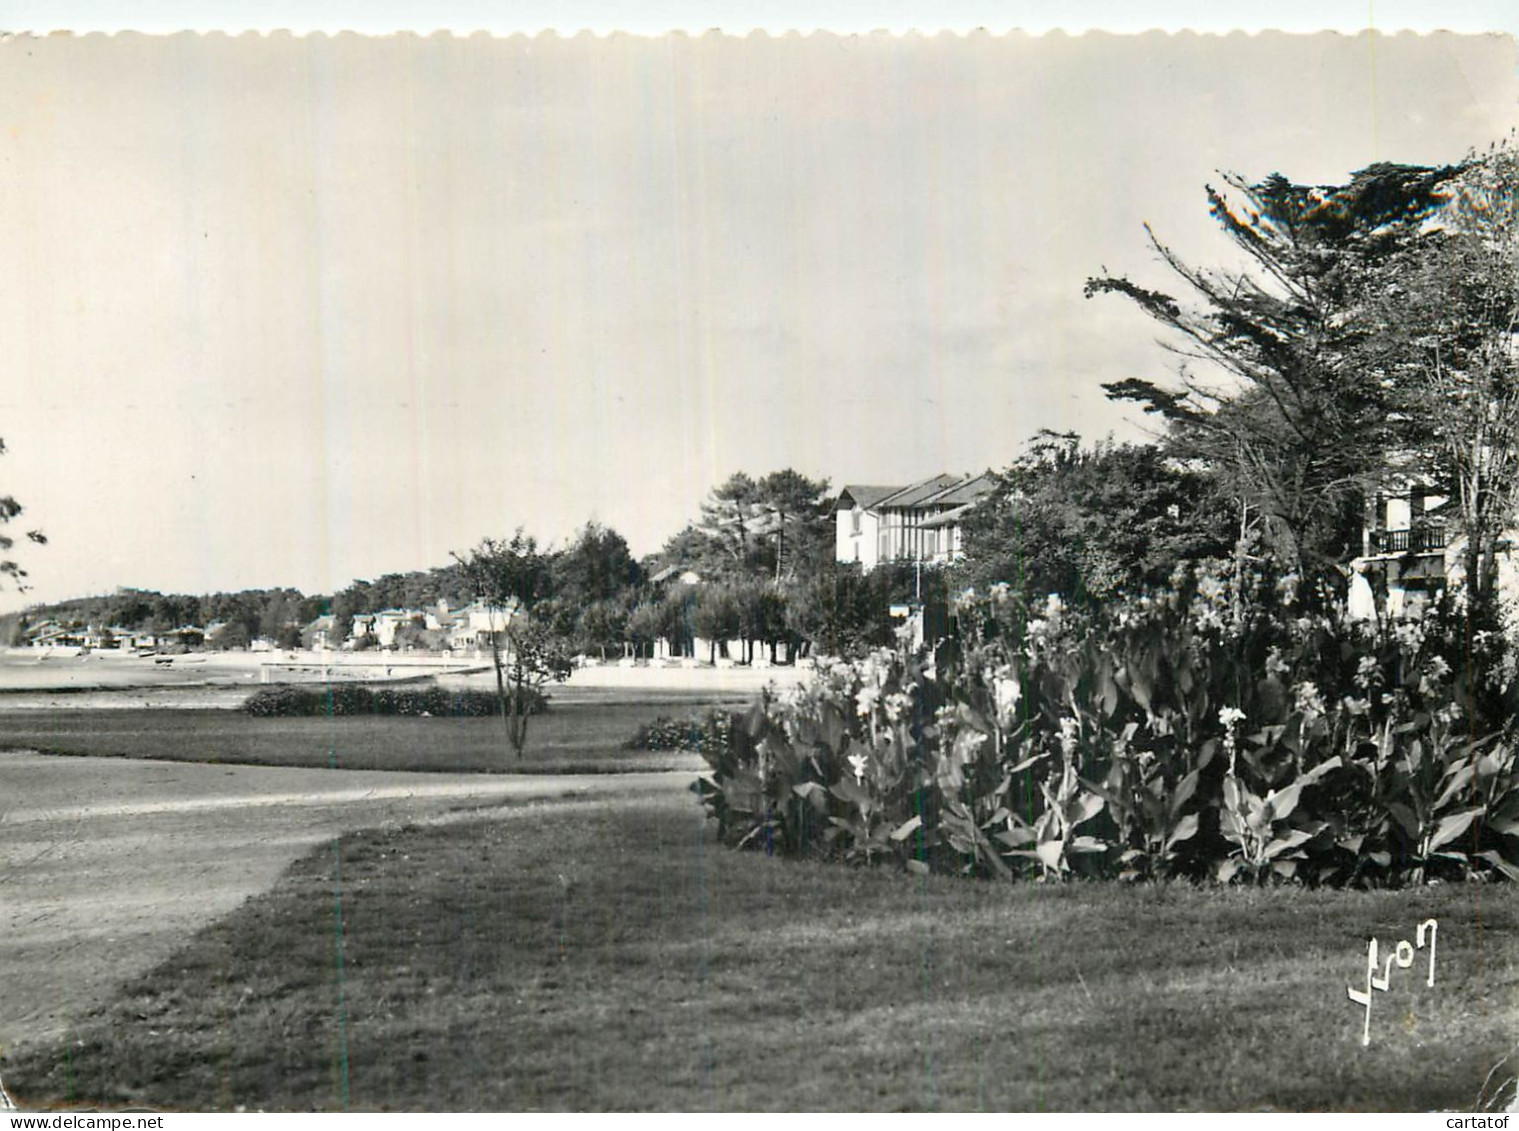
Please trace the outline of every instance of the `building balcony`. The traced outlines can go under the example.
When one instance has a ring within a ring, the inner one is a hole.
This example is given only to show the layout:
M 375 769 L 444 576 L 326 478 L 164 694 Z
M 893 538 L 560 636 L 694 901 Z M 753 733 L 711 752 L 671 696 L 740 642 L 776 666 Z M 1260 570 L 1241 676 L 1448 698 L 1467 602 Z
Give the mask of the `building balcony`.
M 1375 530 L 1369 532 L 1370 553 L 1375 554 L 1412 554 L 1441 552 L 1448 545 L 1449 535 L 1445 528 L 1436 526 L 1391 530 Z

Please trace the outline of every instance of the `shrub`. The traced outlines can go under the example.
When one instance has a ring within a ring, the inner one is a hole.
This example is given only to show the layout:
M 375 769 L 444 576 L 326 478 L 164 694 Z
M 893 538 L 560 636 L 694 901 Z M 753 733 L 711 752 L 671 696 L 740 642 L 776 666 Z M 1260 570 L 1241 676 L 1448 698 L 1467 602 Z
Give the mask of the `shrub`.
M 1495 635 L 1465 643 L 1460 616 L 1439 608 L 1423 621 L 1364 625 L 1300 606 L 1294 580 L 1200 568 L 1178 574 L 1166 592 L 1071 609 L 1055 597 L 1029 608 L 1004 588 L 960 600 L 953 634 L 932 656 L 882 649 L 855 663 L 825 662 L 808 686 L 760 700 L 720 750 L 704 751 L 712 773 L 695 787 L 726 842 L 939 871 L 1052 879 L 1071 875 L 1371 884 L 1504 875 L 1519 879 L 1519 777 L 1505 646 Z
M 694 714 L 678 719 L 662 716 L 638 728 L 633 737 L 624 743 L 624 749 L 655 751 L 685 750 L 706 753 L 723 750 L 729 742 L 732 723 L 729 715 L 713 710 L 701 715 Z
M 248 714 L 261 717 L 351 716 L 358 715 L 461 717 L 487 717 L 500 714 L 499 700 L 494 693 L 475 690 L 448 690 L 435 686 L 420 688 L 371 687 L 358 684 L 334 684 L 321 687 L 284 685 L 260 689 L 249 696 L 241 708 Z M 548 697 L 541 692 L 530 692 L 529 714 L 538 714 L 546 710 Z

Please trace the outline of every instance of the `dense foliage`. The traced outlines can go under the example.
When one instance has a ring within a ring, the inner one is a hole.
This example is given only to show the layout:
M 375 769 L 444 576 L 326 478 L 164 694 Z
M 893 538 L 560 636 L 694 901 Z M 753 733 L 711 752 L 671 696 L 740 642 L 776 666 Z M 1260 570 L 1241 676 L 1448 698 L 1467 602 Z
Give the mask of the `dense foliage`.
M 640 725 L 635 733 L 624 745 L 624 749 L 656 751 L 694 751 L 706 754 L 717 754 L 729 745 L 732 727 L 732 716 L 715 710 L 710 710 L 704 713 L 675 718 L 661 715 L 649 723 Z
M 1177 464 L 1159 445 L 1102 443 L 1083 449 L 1074 435 L 1038 436 L 1026 455 L 995 478 L 996 488 L 965 521 L 966 560 L 955 570 L 961 585 L 982 588 L 997 582 L 1008 583 L 1029 598 L 1055 592 L 1072 601 L 1101 600 L 1165 583 L 1177 563 L 1228 554 L 1238 533 L 1227 500 L 1205 472 Z
M 1301 607 L 1295 577 L 1214 567 L 1179 571 L 1169 589 L 1083 609 L 1053 598 L 1031 607 L 1006 588 L 959 603 L 956 632 L 932 656 L 885 648 L 856 663 L 828 663 L 811 684 L 758 704 L 722 751 L 707 755 L 712 773 L 695 787 L 726 842 L 791 854 L 891 861 L 912 869 L 1002 876 L 1187 877 L 1366 885 L 1519 874 L 1519 737 L 1498 724 L 1511 716 L 1513 674 L 1500 637 L 1465 642 L 1461 618 L 1448 610 L 1422 621 L 1363 626 Z
M 246 699 L 241 710 L 256 717 L 298 717 L 366 715 L 454 717 L 489 717 L 498 711 L 497 697 L 491 693 L 469 690 L 448 690 L 435 686 L 420 688 L 373 687 L 364 685 L 335 684 L 324 688 L 286 685 L 259 689 Z M 529 713 L 538 714 L 547 709 L 547 696 L 531 691 L 525 702 Z

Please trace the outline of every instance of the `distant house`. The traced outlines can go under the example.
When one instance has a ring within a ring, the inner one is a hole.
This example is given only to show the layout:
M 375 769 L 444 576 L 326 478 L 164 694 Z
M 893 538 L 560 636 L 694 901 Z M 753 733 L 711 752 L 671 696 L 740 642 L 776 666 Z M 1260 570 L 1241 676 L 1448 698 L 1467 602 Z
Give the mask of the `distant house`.
M 159 635 L 158 640 L 160 644 L 176 645 L 191 648 L 199 648 L 204 646 L 207 635 L 207 631 L 197 626 L 191 625 L 183 625 Z
M 336 629 L 336 618 L 329 613 L 316 618 L 302 628 L 302 643 L 305 648 L 322 651 L 331 650 Z
M 455 618 L 446 600 L 440 598 L 434 606 L 423 610 L 425 626 L 428 630 L 439 631 L 446 631 L 452 629 L 455 625 Z
M 995 487 L 989 473 L 975 476 L 937 475 L 906 486 L 846 485 L 835 503 L 837 560 L 860 563 L 866 571 L 884 562 L 904 561 L 943 564 L 956 560 L 962 553 L 962 522 L 967 513 Z
M 85 643 L 85 633 L 82 629 L 67 628 L 52 620 L 47 620 L 38 623 L 28 630 L 27 638 L 30 645 L 36 647 L 82 647 Z
M 448 643 L 450 648 L 457 650 L 479 650 L 489 647 L 492 634 L 503 632 L 516 614 L 517 607 L 515 603 L 506 608 L 493 608 L 484 602 L 478 600 L 449 614 L 452 624 L 448 629 Z
M 355 615 L 352 619 L 351 638 L 354 642 L 367 641 L 366 646 L 385 648 L 394 647 L 396 631 L 403 625 L 411 622 L 413 618 L 420 615 L 410 610 L 388 609 L 376 613 Z
M 1419 483 L 1406 483 L 1401 489 L 1373 496 L 1364 526 L 1362 554 L 1353 561 L 1351 615 L 1369 617 L 1377 612 L 1392 616 L 1418 615 L 1431 599 L 1465 575 L 1467 542 L 1447 522 L 1447 500 Z M 1510 531 L 1510 536 L 1499 540 L 1495 564 L 1497 592 L 1508 605 L 1519 603 L 1519 534 Z
M 379 646 L 383 648 L 394 648 L 397 630 L 419 618 L 421 614 L 414 610 L 408 609 L 391 608 L 379 612 L 373 615 L 372 631 Z

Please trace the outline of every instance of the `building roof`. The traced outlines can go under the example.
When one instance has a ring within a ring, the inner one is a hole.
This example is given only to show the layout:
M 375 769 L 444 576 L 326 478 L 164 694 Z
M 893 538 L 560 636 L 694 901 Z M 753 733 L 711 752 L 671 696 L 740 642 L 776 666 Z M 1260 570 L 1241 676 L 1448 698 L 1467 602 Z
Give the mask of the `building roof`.
M 968 513 L 974 509 L 975 503 L 970 501 L 948 511 L 923 520 L 919 525 L 922 529 L 932 529 L 956 525 Z
M 941 473 L 904 488 L 881 500 L 878 505 L 895 509 L 907 509 L 920 505 L 935 496 L 963 481 L 964 477 Z
M 990 473 L 986 472 L 976 476 L 963 479 L 936 495 L 923 501 L 935 505 L 960 506 L 978 501 L 993 490 L 995 485 Z
M 864 509 L 871 509 L 882 499 L 904 489 L 898 486 L 859 485 L 847 485 L 842 489 L 834 509 L 844 509 L 846 499 Z

